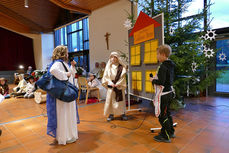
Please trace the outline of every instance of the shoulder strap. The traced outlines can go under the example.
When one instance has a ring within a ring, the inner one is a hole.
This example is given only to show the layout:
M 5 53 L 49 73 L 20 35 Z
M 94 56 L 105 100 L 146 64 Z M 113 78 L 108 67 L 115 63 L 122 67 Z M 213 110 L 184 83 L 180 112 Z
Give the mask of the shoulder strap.
M 68 70 L 63 62 L 61 61 L 62 64 L 66 72 L 68 72 Z

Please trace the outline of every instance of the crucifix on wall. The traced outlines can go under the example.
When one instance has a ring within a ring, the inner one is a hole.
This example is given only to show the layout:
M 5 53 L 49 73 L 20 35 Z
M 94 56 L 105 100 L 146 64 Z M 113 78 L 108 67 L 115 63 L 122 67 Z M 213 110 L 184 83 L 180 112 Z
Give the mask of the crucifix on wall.
M 106 41 L 107 46 L 107 50 L 109 50 L 109 37 L 111 34 L 107 32 L 106 33 L 104 36 Z

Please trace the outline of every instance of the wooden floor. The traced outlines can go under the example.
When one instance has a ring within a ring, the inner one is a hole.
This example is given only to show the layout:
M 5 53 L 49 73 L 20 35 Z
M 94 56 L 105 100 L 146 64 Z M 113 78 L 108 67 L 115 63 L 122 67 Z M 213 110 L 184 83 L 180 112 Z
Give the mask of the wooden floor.
M 159 127 L 158 119 L 153 116 L 151 107 L 147 101 L 144 101 L 140 104 L 132 107 L 143 107 L 143 112 L 128 112 L 129 121 L 122 121 L 118 119 L 109 123 L 108 123 L 103 115 L 103 111 L 104 103 L 99 103 L 87 105 L 83 104 L 79 104 L 79 113 L 81 122 L 78 126 L 79 138 L 75 143 L 64 146 L 50 146 L 49 144 L 54 139 L 46 134 L 46 129 L 47 117 L 43 116 L 46 114 L 45 104 L 36 104 L 33 99 L 19 99 L 13 98 L 5 100 L 4 102 L 0 104 L 0 128 L 3 132 L 0 138 L 0 152 L 9 153 L 53 153 L 57 152 L 62 153 L 75 153 L 80 152 L 103 153 L 176 153 L 180 152 L 185 153 L 225 153 L 229 152 L 229 99 L 227 98 L 208 97 L 208 98 L 203 97 L 199 98 L 186 99 L 186 108 L 173 113 L 174 121 L 178 123 L 175 134 L 176 138 L 172 139 L 172 143 L 164 143 L 154 142 L 153 137 L 158 133 L 151 133 L 149 129 L 152 127 Z

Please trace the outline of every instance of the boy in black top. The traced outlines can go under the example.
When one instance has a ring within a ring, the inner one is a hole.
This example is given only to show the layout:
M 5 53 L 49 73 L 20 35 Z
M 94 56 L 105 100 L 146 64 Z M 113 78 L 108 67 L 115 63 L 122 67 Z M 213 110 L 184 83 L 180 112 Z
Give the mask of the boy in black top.
M 158 47 L 157 52 L 157 58 L 160 63 L 161 61 L 161 65 L 159 67 L 157 74 L 157 78 L 150 77 L 150 81 L 152 81 L 152 84 L 164 86 L 163 92 L 161 96 L 160 107 L 160 115 L 158 116 L 161 127 L 162 125 L 161 131 L 158 135 L 154 137 L 154 140 L 161 142 L 166 142 L 170 143 L 171 142 L 170 138 L 174 138 L 175 137 L 174 133 L 173 122 L 172 118 L 170 115 L 170 111 L 169 109 L 171 101 L 173 96 L 172 87 L 174 76 L 174 72 L 175 64 L 170 60 L 167 58 L 170 56 L 171 52 L 172 51 L 170 46 L 168 45 L 162 45 Z

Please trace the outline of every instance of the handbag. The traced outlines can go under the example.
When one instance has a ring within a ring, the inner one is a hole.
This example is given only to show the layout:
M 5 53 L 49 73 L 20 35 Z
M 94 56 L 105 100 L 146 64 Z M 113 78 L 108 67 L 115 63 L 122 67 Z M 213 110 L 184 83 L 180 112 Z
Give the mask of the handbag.
M 72 84 L 66 80 L 65 81 L 59 80 L 49 72 L 48 72 L 44 74 L 36 83 L 41 89 L 45 91 L 53 97 L 58 99 L 64 102 L 71 102 L 77 99 L 78 95 L 78 89 Z M 66 72 L 68 72 L 67 68 L 66 67 L 63 62 L 60 63 L 62 63 L 64 67 Z

